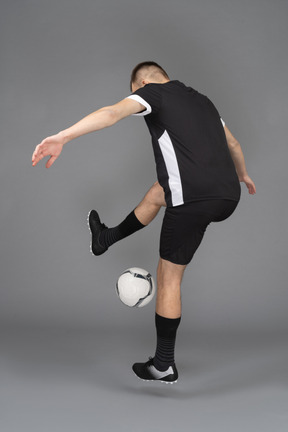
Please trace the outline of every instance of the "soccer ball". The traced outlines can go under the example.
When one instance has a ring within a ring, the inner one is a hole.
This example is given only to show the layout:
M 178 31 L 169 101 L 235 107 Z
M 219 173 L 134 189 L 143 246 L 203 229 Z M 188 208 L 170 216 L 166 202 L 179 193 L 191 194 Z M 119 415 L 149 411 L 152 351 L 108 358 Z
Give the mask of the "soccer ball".
M 155 284 L 153 279 L 150 273 L 143 269 L 134 267 L 126 270 L 120 275 L 116 284 L 116 291 L 119 298 L 124 304 L 130 307 L 142 307 L 148 304 L 152 299 L 155 293 Z

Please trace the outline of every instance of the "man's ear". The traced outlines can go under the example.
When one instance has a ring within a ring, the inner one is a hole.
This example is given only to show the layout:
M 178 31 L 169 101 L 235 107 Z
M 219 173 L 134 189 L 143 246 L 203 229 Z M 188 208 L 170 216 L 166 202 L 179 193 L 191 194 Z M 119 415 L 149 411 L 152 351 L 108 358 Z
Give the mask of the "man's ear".
M 145 85 L 150 83 L 148 80 L 144 79 L 141 81 L 141 83 L 144 88 Z

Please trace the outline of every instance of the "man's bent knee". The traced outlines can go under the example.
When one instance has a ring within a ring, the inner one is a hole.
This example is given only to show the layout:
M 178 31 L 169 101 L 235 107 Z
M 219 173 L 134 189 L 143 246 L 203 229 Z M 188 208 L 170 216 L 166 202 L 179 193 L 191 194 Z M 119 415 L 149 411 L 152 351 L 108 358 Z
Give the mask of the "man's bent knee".
M 147 199 L 151 204 L 159 206 L 166 206 L 164 190 L 163 189 L 158 182 L 155 182 L 148 192 L 146 196 Z

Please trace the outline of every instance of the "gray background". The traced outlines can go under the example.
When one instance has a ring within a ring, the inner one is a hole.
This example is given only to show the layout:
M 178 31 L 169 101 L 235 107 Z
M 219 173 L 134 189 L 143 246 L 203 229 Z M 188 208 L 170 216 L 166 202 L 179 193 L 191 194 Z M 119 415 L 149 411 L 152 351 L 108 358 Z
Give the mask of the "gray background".
M 288 4 L 281 0 L 197 0 L 193 1 L 71 0 L 1 0 L 1 179 L 1 297 L 0 308 L 1 338 L 1 421 L 3 432 L 21 431 L 116 430 L 187 430 L 187 426 L 196 431 L 287 430 L 287 222 L 287 21 Z M 128 118 L 111 128 L 70 142 L 54 165 L 47 170 L 43 161 L 33 168 L 30 160 L 35 147 L 44 138 L 66 128 L 96 109 L 116 102 L 129 95 L 129 75 L 134 65 L 143 60 L 156 60 L 166 69 L 172 79 L 178 79 L 209 96 L 217 107 L 228 127 L 241 143 L 248 171 L 256 186 L 257 194 L 251 197 L 243 183 L 240 203 L 235 213 L 225 222 L 211 225 L 185 274 L 182 288 L 183 316 L 178 334 L 176 358 L 181 381 L 174 387 L 145 386 L 132 375 L 129 368 L 134 361 L 145 361 L 155 350 L 154 311 L 155 300 L 143 309 L 128 309 L 118 300 L 114 288 L 118 275 L 128 267 L 137 266 L 147 269 L 156 277 L 159 236 L 163 210 L 149 227 L 115 245 L 103 256 L 96 258 L 89 251 L 90 236 L 86 223 L 87 212 L 96 207 L 107 226 L 117 225 L 136 206 L 156 177 L 150 137 L 143 118 Z

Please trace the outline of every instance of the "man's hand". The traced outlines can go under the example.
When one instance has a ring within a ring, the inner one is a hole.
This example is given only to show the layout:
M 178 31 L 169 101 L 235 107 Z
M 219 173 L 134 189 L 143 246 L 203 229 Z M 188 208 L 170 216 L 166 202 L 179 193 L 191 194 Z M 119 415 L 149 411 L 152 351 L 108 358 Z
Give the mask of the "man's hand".
M 41 143 L 37 145 L 32 156 L 32 166 L 34 166 L 42 159 L 47 156 L 51 156 L 50 157 L 46 164 L 46 168 L 49 168 L 53 164 L 60 154 L 65 143 L 64 135 L 60 132 L 58 134 L 45 138 Z
M 256 188 L 254 183 L 251 178 L 247 175 L 244 176 L 239 178 L 239 181 L 245 183 L 248 189 L 250 195 L 251 193 L 252 195 L 256 193 Z

